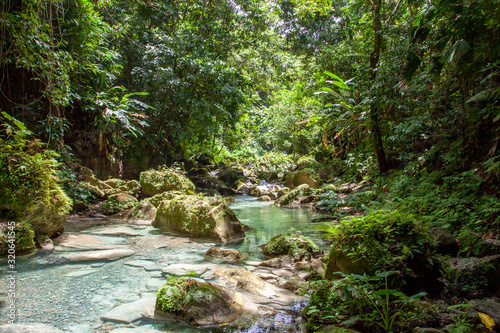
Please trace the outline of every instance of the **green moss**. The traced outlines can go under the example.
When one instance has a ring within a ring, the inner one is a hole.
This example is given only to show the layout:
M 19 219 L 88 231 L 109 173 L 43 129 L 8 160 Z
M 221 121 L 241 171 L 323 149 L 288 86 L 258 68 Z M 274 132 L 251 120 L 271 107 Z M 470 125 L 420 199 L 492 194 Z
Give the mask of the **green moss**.
M 104 201 L 101 207 L 101 211 L 105 214 L 109 215 L 117 213 L 121 211 L 136 207 L 138 200 L 134 197 L 130 195 L 123 193 L 114 194 L 109 196 L 107 200 Z
M 428 272 L 435 271 L 430 259 L 433 255 L 435 250 L 435 242 L 434 238 L 426 226 L 419 222 L 410 214 L 403 214 L 397 211 L 392 212 L 384 211 L 376 211 L 364 216 L 355 217 L 351 220 L 344 220 L 332 233 L 334 242 L 330 251 L 327 274 L 330 279 L 335 271 L 341 271 L 345 273 L 367 274 L 372 275 L 377 271 L 396 270 L 401 270 L 405 277 L 417 277 Z
M 231 311 L 229 303 L 231 298 L 221 289 L 211 284 L 191 279 L 170 277 L 164 285 L 157 291 L 156 306 L 156 310 L 167 314 L 182 317 L 183 321 L 194 322 L 201 317 L 211 316 L 217 312 L 222 311 Z
M 17 221 L 14 228 L 13 232 L 15 233 L 15 253 L 19 255 L 31 252 L 35 249 L 34 238 L 35 234 L 31 227 L 29 223 L 25 221 Z M 7 254 L 9 249 L 8 233 L 13 231 L 8 228 L 8 222 L 0 221 L 0 254 Z
M 273 237 L 263 248 L 263 255 L 270 257 L 284 256 L 299 260 L 306 258 L 310 258 L 320 253 L 319 247 L 312 241 L 299 233 L 294 234 L 284 234 Z
M 168 169 L 163 171 L 159 171 L 151 170 L 140 173 L 140 183 L 143 195 L 151 196 L 167 191 L 176 190 L 186 192 L 193 192 L 195 188 L 192 182 L 186 177 L 182 174 L 178 172 L 173 170 Z
M 280 206 L 287 205 L 291 204 L 294 200 L 301 196 L 309 195 L 313 192 L 309 185 L 305 184 L 304 184 L 297 187 L 289 192 L 278 198 L 275 202 L 275 204 Z
M 133 196 L 139 193 L 141 189 L 141 186 L 139 182 L 135 180 L 108 179 L 110 180 L 105 181 L 104 183 L 112 187 L 111 189 L 107 190 L 105 190 L 105 193 L 109 195 L 120 193 L 125 193 Z

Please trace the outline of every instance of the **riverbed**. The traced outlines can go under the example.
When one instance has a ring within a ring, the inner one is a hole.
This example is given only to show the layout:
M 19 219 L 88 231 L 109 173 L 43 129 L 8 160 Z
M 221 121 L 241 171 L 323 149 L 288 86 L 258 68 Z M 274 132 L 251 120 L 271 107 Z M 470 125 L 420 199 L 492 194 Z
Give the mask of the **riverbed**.
M 87 218 L 70 218 L 66 225 L 66 231 L 61 238 L 55 241 L 55 250 L 49 253 L 39 252 L 17 258 L 16 299 L 17 323 L 46 323 L 66 332 L 106 332 L 127 327 L 141 327 L 143 332 L 155 331 L 176 332 L 199 332 L 200 330 L 173 323 L 157 322 L 147 319 L 134 320 L 132 324 L 125 322 L 112 311 L 122 305 L 139 303 L 143 300 L 154 298 L 155 292 L 166 281 L 160 269 L 167 267 L 200 270 L 198 277 L 207 281 L 213 281 L 213 273 L 215 269 L 235 267 L 234 265 L 208 261 L 204 256 L 206 250 L 218 244 L 192 240 L 155 229 L 146 221 L 126 222 Z M 263 260 L 260 245 L 267 243 L 271 237 L 287 232 L 299 231 L 313 239 L 317 244 L 326 249 L 327 245 L 311 221 L 320 215 L 304 209 L 290 208 L 278 208 L 271 202 L 256 201 L 254 197 L 240 196 L 230 205 L 242 223 L 251 226 L 252 230 L 246 232 L 246 238 L 242 243 L 227 245 L 226 249 L 238 249 L 249 257 L 237 266 L 255 269 L 249 263 Z M 278 309 L 274 315 L 259 319 L 252 327 L 240 332 L 285 332 L 300 331 L 300 319 L 298 312 L 303 304 L 298 302 L 288 309 Z M 86 260 L 84 255 L 91 255 L 95 251 L 117 252 L 117 258 L 98 260 Z M 0 325 L 6 323 L 5 309 L 2 308 Z M 207 328 L 202 330 L 207 332 L 224 331 L 224 329 Z M 193 271 L 186 271 L 188 275 L 194 275 Z

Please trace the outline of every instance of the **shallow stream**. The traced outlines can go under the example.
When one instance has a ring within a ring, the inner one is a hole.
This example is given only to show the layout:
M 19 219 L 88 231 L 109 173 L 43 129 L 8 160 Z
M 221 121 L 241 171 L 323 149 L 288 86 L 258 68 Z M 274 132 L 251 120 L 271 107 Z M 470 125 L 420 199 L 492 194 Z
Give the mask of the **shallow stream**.
M 209 282 L 213 277 L 213 269 L 232 266 L 227 264 L 217 264 L 207 261 L 204 257 L 205 251 L 217 244 L 195 241 L 166 233 L 152 227 L 144 222 L 125 222 L 94 219 L 69 219 L 63 240 L 55 243 L 55 250 L 50 253 L 37 252 L 33 254 L 17 258 L 16 306 L 18 323 L 46 323 L 68 332 L 108 332 L 118 327 L 127 327 L 127 325 L 100 319 L 109 311 L 119 305 L 129 303 L 147 297 L 152 297 L 165 280 L 161 272 L 162 268 L 175 264 L 201 264 L 210 269 L 200 276 Z M 310 221 L 319 215 L 302 209 L 279 208 L 270 202 L 259 202 L 252 197 L 240 196 L 230 205 L 242 223 L 252 226 L 253 230 L 247 232 L 245 241 L 225 247 L 239 250 L 243 253 L 248 253 L 248 261 L 263 261 L 260 245 L 267 243 L 271 237 L 288 231 L 299 231 L 315 240 L 318 245 L 326 247 L 320 233 Z M 300 309 L 299 304 L 288 311 L 278 311 L 273 318 L 263 318 L 246 332 L 289 332 L 298 330 L 294 313 Z M 87 251 L 108 249 L 126 251 L 128 256 L 115 260 L 93 261 L 80 261 L 77 256 Z M 155 329 L 167 332 L 197 332 L 201 331 L 173 324 L 157 323 L 145 320 L 128 326 L 142 326 L 145 332 Z M 6 324 L 5 307 L 0 312 L 0 325 Z M 5 267 L 5 260 L 1 259 L 0 266 Z M 214 329 L 201 330 L 210 333 Z M 246 267 L 245 261 L 239 266 Z

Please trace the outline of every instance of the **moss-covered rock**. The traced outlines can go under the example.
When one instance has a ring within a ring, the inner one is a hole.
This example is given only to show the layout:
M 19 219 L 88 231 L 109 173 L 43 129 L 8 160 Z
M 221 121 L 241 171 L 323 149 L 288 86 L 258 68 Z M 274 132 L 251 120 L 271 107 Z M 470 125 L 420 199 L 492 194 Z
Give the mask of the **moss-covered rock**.
M 120 193 L 125 193 L 134 196 L 138 194 L 141 190 L 141 186 L 139 182 L 135 180 L 125 180 L 113 178 L 103 182 L 108 185 L 112 188 L 103 192 L 109 195 Z
M 458 258 L 448 259 L 444 271 L 444 276 L 449 282 L 469 296 L 479 297 L 491 294 L 496 296 L 500 296 L 500 255 L 493 255 L 480 258 L 475 257 L 465 258 Z
M 296 168 L 296 166 L 293 162 L 292 157 L 280 154 L 268 154 L 258 158 L 255 162 L 252 169 L 252 173 L 263 179 L 270 180 L 282 179 L 287 173 Z
M 169 278 L 165 284 L 158 290 L 157 294 L 155 310 L 155 315 L 161 317 L 166 317 L 184 322 L 193 325 L 212 325 L 222 323 L 228 323 L 237 319 L 243 312 L 243 307 L 236 293 L 222 287 L 212 284 L 191 279 L 177 278 Z
M 237 187 L 238 182 L 243 180 L 245 178 L 243 173 L 243 169 L 241 167 L 235 166 L 225 166 L 219 170 L 218 176 L 220 180 L 221 180 L 230 187 Z
M 0 221 L 0 254 L 8 254 L 9 246 L 9 233 L 14 236 L 15 252 L 17 255 L 29 253 L 35 250 L 34 236 L 35 234 L 30 225 L 30 224 L 25 221 Z
M 263 248 L 263 254 L 267 257 L 276 257 L 280 256 L 292 258 L 293 260 L 298 261 L 311 258 L 321 253 L 319 247 L 312 241 L 299 233 L 293 234 L 284 234 L 273 237 Z
M 276 205 L 281 206 L 291 205 L 295 200 L 301 197 L 311 195 L 312 191 L 311 187 L 307 184 L 304 184 L 299 186 L 282 196 L 278 198 L 275 202 Z
M 260 197 L 259 196 L 261 195 L 261 191 L 258 187 L 254 186 L 253 186 L 249 188 L 249 192 L 248 192 L 250 196 Z
M 192 182 L 186 177 L 182 174 L 173 170 L 166 169 L 168 170 L 161 171 L 151 170 L 140 173 L 140 182 L 142 193 L 147 196 L 153 196 L 162 192 L 175 190 L 187 192 L 194 192 L 195 188 Z
M 401 277 L 407 281 L 408 286 L 414 285 L 416 287 L 422 284 L 427 284 L 427 288 L 440 276 L 438 263 L 432 260 L 435 253 L 435 239 L 426 226 L 419 222 L 411 215 L 398 212 L 376 211 L 364 216 L 355 217 L 351 220 L 344 220 L 333 235 L 333 244 L 330 251 L 326 274 L 326 278 L 334 278 L 334 272 L 374 275 L 376 272 L 392 270 L 397 270 L 401 272 Z
M 103 203 L 101 208 L 102 214 L 110 215 L 115 214 L 121 211 L 133 208 L 138 204 L 138 200 L 134 197 L 128 194 L 124 193 L 118 193 L 109 196 Z
M 194 238 L 205 239 L 221 242 L 226 242 L 244 238 L 243 226 L 239 221 L 234 213 L 227 205 L 223 198 L 219 197 L 208 198 L 195 195 L 180 194 L 168 200 L 162 200 L 157 209 L 156 216 L 152 223 L 153 226 L 159 228 L 187 235 Z
M 286 186 L 290 188 L 294 188 L 301 185 L 306 184 L 313 188 L 318 188 L 322 183 L 318 174 L 314 170 L 310 169 L 302 169 L 304 170 L 299 170 L 287 175 L 286 180 Z
M 225 249 L 220 249 L 215 247 L 211 247 L 205 254 L 205 257 L 211 258 L 222 259 L 231 262 L 237 262 L 243 259 L 243 256 L 241 252 L 237 250 Z

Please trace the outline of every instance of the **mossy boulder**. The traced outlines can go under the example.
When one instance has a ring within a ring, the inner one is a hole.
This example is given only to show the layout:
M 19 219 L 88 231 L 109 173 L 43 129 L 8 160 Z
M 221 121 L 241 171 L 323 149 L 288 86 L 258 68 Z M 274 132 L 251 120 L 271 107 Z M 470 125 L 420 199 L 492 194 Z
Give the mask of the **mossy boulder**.
M 253 186 L 249 188 L 249 192 L 248 192 L 250 196 L 260 197 L 259 196 L 261 195 L 261 191 L 258 187 L 254 186 Z
M 265 257 L 278 257 L 280 256 L 292 258 L 294 261 L 298 261 L 312 258 L 320 254 L 321 252 L 318 246 L 312 241 L 299 233 L 295 233 L 293 234 L 284 234 L 273 237 L 263 248 L 263 253 Z
M 313 188 L 318 188 L 322 183 L 318 174 L 314 170 L 310 169 L 305 169 L 303 170 L 299 170 L 287 175 L 286 180 L 286 186 L 293 189 L 294 188 L 301 185 L 306 184 Z
M 33 252 L 35 249 L 34 236 L 35 234 L 30 225 L 30 224 L 25 221 L 0 221 L 0 254 L 7 254 L 9 249 L 9 233 L 14 231 L 15 239 L 14 243 L 15 245 L 15 254 L 19 255 Z M 9 228 L 13 226 L 13 229 Z
M 133 208 L 138 204 L 138 200 L 134 197 L 128 194 L 124 193 L 118 193 L 109 196 L 102 204 L 101 210 L 104 214 L 109 215 L 115 214 L 121 211 Z
M 194 192 L 195 188 L 192 182 L 184 175 L 174 170 L 167 169 L 162 171 L 153 170 L 145 171 L 140 174 L 140 182 L 142 193 L 147 196 L 153 196 L 162 192 L 176 190 L 186 192 Z
M 208 198 L 196 195 L 192 195 L 180 194 L 168 200 L 163 200 L 158 207 L 155 218 L 151 224 L 155 227 L 186 235 L 190 237 L 215 241 L 224 243 L 230 241 L 234 241 L 245 238 L 243 226 L 237 218 L 233 211 L 228 207 L 224 199 L 220 197 L 216 197 Z
M 299 186 L 278 198 L 275 202 L 276 205 L 281 206 L 291 205 L 296 200 L 301 197 L 305 196 L 309 196 L 312 192 L 313 191 L 309 185 L 308 184 L 304 184 Z
M 243 169 L 241 167 L 235 166 L 225 166 L 219 170 L 218 176 L 220 180 L 221 180 L 226 184 L 231 187 L 237 187 L 239 181 L 241 181 L 245 178 L 243 173 Z
M 296 168 L 296 166 L 290 156 L 279 154 L 268 154 L 258 158 L 255 162 L 252 168 L 252 173 L 263 179 L 270 180 L 282 179 L 287 173 Z
M 225 323 L 229 323 L 239 318 L 244 313 L 244 305 L 242 304 L 242 298 L 235 292 L 216 285 L 191 279 L 179 278 L 170 277 L 167 281 L 157 292 L 155 311 L 155 317 L 164 317 L 184 322 L 193 325 L 212 325 Z
M 120 193 L 125 193 L 134 196 L 138 194 L 141 190 L 141 186 L 139 182 L 135 180 L 125 180 L 113 178 L 103 182 L 111 187 L 111 189 L 103 191 L 109 195 Z
M 344 220 L 337 228 L 333 234 L 333 243 L 329 255 L 327 266 L 326 277 L 331 278 L 336 277 L 335 272 L 373 275 L 377 272 L 392 270 L 400 271 L 400 277 L 407 281 L 408 286 L 416 287 L 427 284 L 426 287 L 430 287 L 440 275 L 440 264 L 433 259 L 435 252 L 435 240 L 432 234 L 425 225 L 418 221 L 410 214 L 404 214 L 397 211 L 389 211 L 381 210 L 372 212 L 365 216 L 354 217 L 350 220 Z

